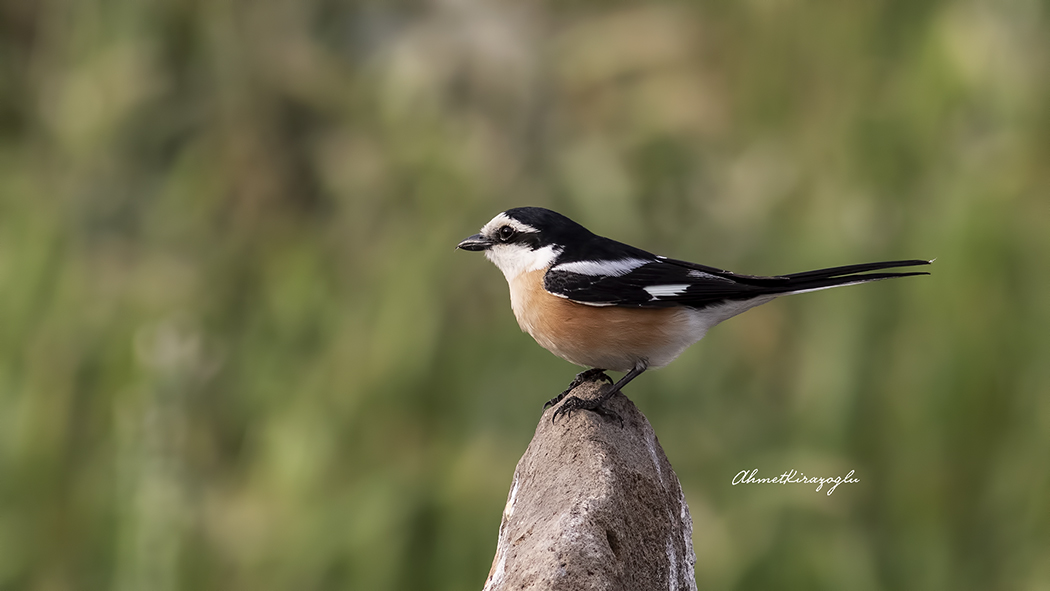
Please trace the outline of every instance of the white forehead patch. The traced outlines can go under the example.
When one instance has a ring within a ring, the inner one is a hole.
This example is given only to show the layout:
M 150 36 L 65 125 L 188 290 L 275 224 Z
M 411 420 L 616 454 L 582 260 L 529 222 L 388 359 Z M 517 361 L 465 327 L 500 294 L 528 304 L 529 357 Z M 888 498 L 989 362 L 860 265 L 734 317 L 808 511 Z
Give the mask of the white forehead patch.
M 625 275 L 633 270 L 650 262 L 649 260 L 634 258 L 627 259 L 595 261 L 579 261 L 559 264 L 551 271 L 563 271 L 592 276 L 612 276 L 616 277 Z
M 497 215 L 480 230 L 483 236 L 493 237 L 498 229 L 503 226 L 508 226 L 519 232 L 527 232 L 536 233 L 540 230 L 534 227 L 514 219 L 503 213 Z

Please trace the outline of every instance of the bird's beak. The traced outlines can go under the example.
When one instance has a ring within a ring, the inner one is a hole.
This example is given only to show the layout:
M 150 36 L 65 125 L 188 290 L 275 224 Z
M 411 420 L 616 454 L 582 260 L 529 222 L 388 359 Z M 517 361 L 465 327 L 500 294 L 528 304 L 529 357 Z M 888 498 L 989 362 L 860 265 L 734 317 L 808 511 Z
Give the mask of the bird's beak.
M 475 234 L 465 239 L 458 244 L 456 248 L 472 251 L 482 251 L 487 250 L 493 246 L 493 241 L 484 237 L 480 234 Z

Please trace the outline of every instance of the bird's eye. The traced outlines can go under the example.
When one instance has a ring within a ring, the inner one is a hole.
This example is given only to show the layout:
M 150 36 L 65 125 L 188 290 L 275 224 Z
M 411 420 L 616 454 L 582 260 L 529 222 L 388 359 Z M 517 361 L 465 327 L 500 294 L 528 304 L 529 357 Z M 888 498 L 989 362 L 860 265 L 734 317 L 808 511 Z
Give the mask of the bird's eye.
M 512 227 L 506 225 L 499 228 L 498 233 L 499 240 L 503 242 L 507 242 L 515 236 L 516 232 Z

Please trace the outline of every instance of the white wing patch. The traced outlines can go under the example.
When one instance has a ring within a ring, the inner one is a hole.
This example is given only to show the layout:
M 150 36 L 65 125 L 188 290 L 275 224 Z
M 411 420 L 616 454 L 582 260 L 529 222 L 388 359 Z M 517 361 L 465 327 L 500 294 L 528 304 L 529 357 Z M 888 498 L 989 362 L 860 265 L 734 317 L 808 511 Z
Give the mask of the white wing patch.
M 652 298 L 656 299 L 664 297 L 671 297 L 683 293 L 689 288 L 689 284 L 670 284 L 666 285 L 653 285 L 644 287 L 644 290 L 652 296 Z
M 563 263 L 552 268 L 551 271 L 562 271 L 591 276 L 611 276 L 616 277 L 625 275 L 637 268 L 649 263 L 650 260 L 634 258 L 629 259 L 596 261 L 582 261 Z

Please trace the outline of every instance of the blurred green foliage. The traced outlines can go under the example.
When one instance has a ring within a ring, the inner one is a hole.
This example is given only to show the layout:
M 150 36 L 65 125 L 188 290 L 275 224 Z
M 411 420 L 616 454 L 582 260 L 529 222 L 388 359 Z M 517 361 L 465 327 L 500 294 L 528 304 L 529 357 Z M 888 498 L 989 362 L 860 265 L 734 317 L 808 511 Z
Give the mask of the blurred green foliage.
M 769 304 L 719 327 L 673 365 L 634 382 L 628 392 L 651 419 L 684 484 L 694 517 L 698 581 L 704 589 L 1047 589 L 1050 577 L 1050 6 L 1034 0 L 596 2 L 260 0 L 45 0 L 0 3 L 0 590 L 479 589 L 487 573 L 511 474 L 545 402 L 577 372 L 518 332 L 501 274 L 486 261 L 452 248 L 501 209 L 528 204 L 551 206 L 599 232 L 657 252 L 749 273 L 770 274 L 879 259 L 938 257 L 931 276 L 806 295 Z M 825 477 L 854 470 L 861 481 L 827 496 L 798 487 L 732 487 L 733 475 L 751 467 L 770 477 L 790 468 Z

